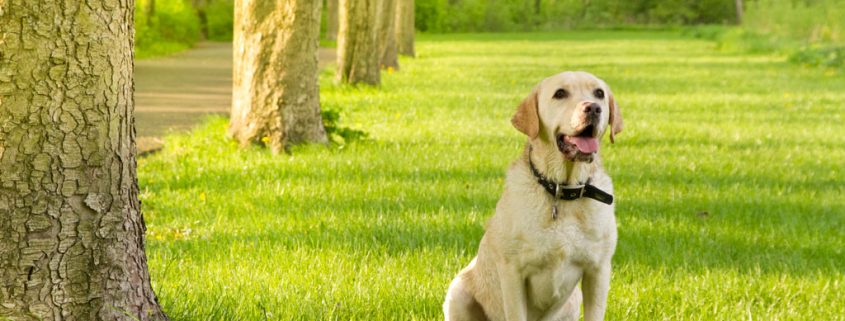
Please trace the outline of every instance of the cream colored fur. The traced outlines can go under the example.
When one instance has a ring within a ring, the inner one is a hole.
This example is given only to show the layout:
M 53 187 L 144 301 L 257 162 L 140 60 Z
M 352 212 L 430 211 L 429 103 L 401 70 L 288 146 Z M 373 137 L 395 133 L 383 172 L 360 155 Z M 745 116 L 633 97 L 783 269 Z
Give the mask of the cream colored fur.
M 504 191 L 497 205 L 495 214 L 488 222 L 475 259 L 457 275 L 450 285 L 443 308 L 447 321 L 481 320 L 500 321 L 549 321 L 578 320 L 583 300 L 585 321 L 603 321 L 609 287 L 612 257 L 616 246 L 617 236 L 614 207 L 589 198 L 582 198 L 571 201 L 556 200 L 539 185 L 529 169 L 529 157 L 541 174 L 557 182 L 573 185 L 587 181 L 602 190 L 613 194 L 612 181 L 602 168 L 598 153 L 594 154 L 592 162 L 575 161 L 565 158 L 556 145 L 556 134 L 575 135 L 583 126 L 585 104 L 593 102 L 599 104 L 603 111 L 598 121 L 599 138 L 610 128 L 611 137 L 621 131 L 622 119 L 608 86 L 601 80 L 586 72 L 565 72 L 543 80 L 522 104 L 513 119 L 514 126 L 529 137 L 523 155 L 511 164 L 507 172 Z M 569 95 L 565 100 L 552 97 L 558 89 L 565 89 Z M 605 92 L 607 96 L 600 100 L 594 94 L 598 87 Z M 552 216 L 552 206 L 557 206 L 558 218 Z

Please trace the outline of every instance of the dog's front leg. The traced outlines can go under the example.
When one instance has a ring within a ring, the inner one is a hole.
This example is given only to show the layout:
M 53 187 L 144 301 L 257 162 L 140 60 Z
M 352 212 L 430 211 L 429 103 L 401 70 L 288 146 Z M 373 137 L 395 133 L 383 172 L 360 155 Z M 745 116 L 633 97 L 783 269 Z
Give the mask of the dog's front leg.
M 500 263 L 498 266 L 498 274 L 502 293 L 503 307 L 505 315 L 505 320 L 510 321 L 527 321 L 527 309 L 524 282 L 516 267 L 511 263 Z
M 595 270 L 585 272 L 582 282 L 582 288 L 584 299 L 584 321 L 600 321 L 604 319 L 610 280 L 610 264 L 608 263 Z

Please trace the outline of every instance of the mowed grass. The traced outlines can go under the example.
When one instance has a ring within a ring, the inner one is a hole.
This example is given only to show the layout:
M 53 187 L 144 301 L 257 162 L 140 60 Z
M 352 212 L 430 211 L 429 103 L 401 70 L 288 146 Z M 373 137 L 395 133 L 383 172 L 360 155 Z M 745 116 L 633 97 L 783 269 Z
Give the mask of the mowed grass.
M 401 59 L 402 71 L 384 74 L 381 89 L 335 86 L 330 68 L 321 73 L 322 106 L 341 111 L 343 125 L 368 131 L 370 139 L 330 148 L 315 146 L 296 148 L 291 155 L 274 155 L 260 148 L 241 150 L 225 137 L 226 119 L 212 119 L 191 133 L 168 137 L 164 151 L 139 161 L 139 177 L 148 232 L 147 251 L 155 289 L 166 311 L 175 320 L 442 320 L 441 303 L 450 279 L 475 255 L 485 221 L 493 214 L 508 164 L 518 156 L 525 140 L 508 122 L 517 105 L 540 79 L 563 70 L 587 70 L 608 81 L 620 103 L 626 126 L 613 146 L 605 139 L 601 151 L 616 186 L 619 239 L 608 306 L 608 320 L 845 320 L 845 118 L 845 76 L 790 65 L 778 56 L 725 54 L 715 51 L 713 43 L 683 38 L 671 32 L 573 32 L 569 33 L 426 36 L 418 41 L 418 59 Z

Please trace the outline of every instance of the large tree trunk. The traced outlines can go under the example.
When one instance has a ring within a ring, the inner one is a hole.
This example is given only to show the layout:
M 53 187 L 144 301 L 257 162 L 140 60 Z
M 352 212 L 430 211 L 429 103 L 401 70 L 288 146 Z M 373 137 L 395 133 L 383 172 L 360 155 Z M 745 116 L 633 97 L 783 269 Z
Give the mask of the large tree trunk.
M 339 16 L 338 0 L 327 0 L 327 13 L 326 36 L 327 40 L 336 40 L 338 32 L 338 14 Z
M 144 247 L 145 227 L 138 198 L 133 117 L 133 1 L 79 0 L 0 0 L 0 283 L 0 320 L 166 320 L 151 287 Z
M 230 134 L 243 145 L 262 142 L 269 146 L 275 153 L 285 150 L 292 145 L 309 142 L 326 143 L 327 139 L 321 116 L 319 101 L 317 49 L 319 44 L 321 1 L 305 0 L 274 0 L 260 1 L 238 0 L 235 6 L 234 57 L 234 82 Z
M 380 61 L 377 29 L 380 0 L 340 0 L 340 13 L 339 17 L 340 25 L 338 39 L 338 69 L 337 78 L 342 82 L 354 84 L 363 83 L 374 85 L 380 85 L 380 70 L 379 65 Z
M 390 70 L 399 70 L 398 51 L 396 39 L 396 16 L 397 0 L 381 0 L 381 10 L 378 18 L 380 63 L 382 68 Z
M 398 2 L 396 13 L 396 33 L 398 52 L 403 55 L 414 57 L 415 55 L 415 27 L 414 0 L 397 0 Z

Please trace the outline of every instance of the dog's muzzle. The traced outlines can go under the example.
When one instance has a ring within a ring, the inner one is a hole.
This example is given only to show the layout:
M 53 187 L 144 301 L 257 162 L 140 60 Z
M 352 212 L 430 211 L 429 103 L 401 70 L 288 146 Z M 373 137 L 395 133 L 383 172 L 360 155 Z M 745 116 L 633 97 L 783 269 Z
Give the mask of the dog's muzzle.
M 560 133 L 556 134 L 556 143 L 559 150 L 567 160 L 590 162 L 593 160 L 593 155 L 597 152 L 599 147 L 598 130 L 598 125 L 600 121 L 601 107 L 594 102 L 583 107 L 584 126 L 574 135 L 571 136 Z

